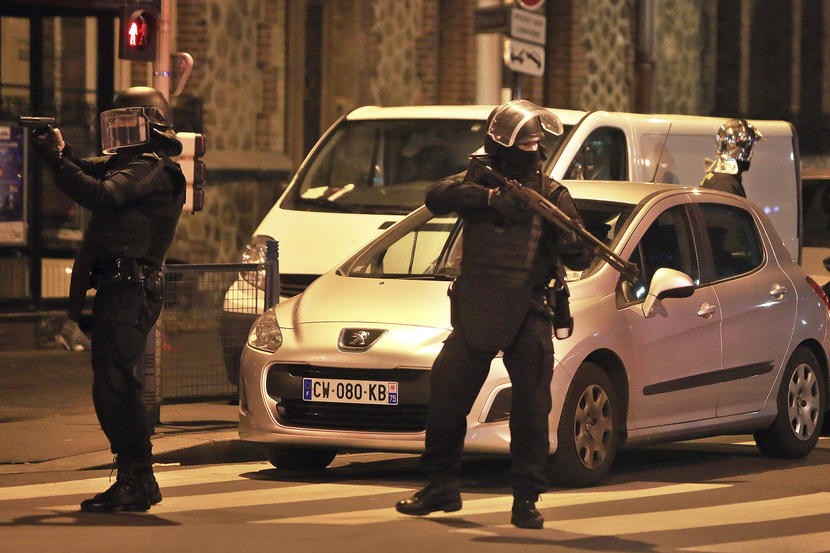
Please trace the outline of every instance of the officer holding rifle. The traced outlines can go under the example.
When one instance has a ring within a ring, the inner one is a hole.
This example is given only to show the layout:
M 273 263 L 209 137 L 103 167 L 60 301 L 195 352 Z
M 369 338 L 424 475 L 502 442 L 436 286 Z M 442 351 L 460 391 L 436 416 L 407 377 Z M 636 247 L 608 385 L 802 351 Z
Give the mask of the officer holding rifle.
M 422 463 L 429 474 L 429 485 L 395 505 L 399 512 L 410 515 L 424 515 L 437 511 L 453 512 L 462 508 L 458 479 L 468 414 L 498 351 L 504 351 L 503 359 L 512 383 L 510 422 L 512 464 L 510 478 L 514 499 L 510 523 L 521 528 L 542 528 L 544 519 L 534 505 L 548 485 L 546 473 L 549 450 L 548 416 L 551 408 L 550 384 L 553 370 L 552 311 L 548 283 L 556 276 L 561 283 L 565 265 L 577 270 L 586 268 L 594 255 L 576 232 L 554 225 L 527 207 L 519 192 L 521 186 L 539 193 L 580 225 L 581 218 L 567 189 L 540 172 L 544 155 L 540 142 L 546 133 L 560 135 L 564 127 L 554 114 L 526 100 L 514 100 L 496 108 L 488 117 L 483 156 L 473 156 L 468 172 L 439 181 L 426 192 L 426 205 L 434 214 L 458 213 L 464 220 L 461 273 L 451 288 L 451 316 L 453 328 L 431 370 L 430 405 Z

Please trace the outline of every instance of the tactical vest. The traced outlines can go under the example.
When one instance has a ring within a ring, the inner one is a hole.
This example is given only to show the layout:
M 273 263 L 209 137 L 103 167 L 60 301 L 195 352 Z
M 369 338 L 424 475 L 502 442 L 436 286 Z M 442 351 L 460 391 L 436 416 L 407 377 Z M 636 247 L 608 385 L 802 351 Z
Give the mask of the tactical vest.
M 184 200 L 184 178 L 178 166 L 167 157 L 159 157 L 153 154 L 144 154 L 140 157 L 155 165 L 145 177 L 123 185 L 128 188 L 123 191 L 129 198 L 135 198 L 120 209 L 109 211 L 99 211 L 92 214 L 85 237 L 89 252 L 94 257 L 125 257 L 143 260 L 160 268 L 167 250 L 172 243 Z M 119 170 L 115 167 L 109 171 Z
M 556 257 L 552 247 L 550 230 L 538 214 L 529 214 L 528 218 L 520 223 L 500 225 L 492 210 L 465 216 L 462 250 L 462 274 L 474 275 L 496 279 L 507 285 L 518 285 L 530 279 L 536 280 L 554 272 Z M 547 177 L 542 175 L 542 185 L 532 186 L 537 190 L 541 187 L 546 196 L 553 187 L 553 182 Z

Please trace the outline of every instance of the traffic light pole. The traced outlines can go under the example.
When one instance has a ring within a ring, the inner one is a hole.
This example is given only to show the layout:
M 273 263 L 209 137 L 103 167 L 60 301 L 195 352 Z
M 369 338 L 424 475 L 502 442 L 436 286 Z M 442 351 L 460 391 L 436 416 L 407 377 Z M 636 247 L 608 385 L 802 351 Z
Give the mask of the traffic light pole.
M 160 13 L 158 25 L 158 40 L 155 60 L 153 64 L 153 86 L 163 94 L 166 99 L 170 100 L 170 0 L 160 0 Z

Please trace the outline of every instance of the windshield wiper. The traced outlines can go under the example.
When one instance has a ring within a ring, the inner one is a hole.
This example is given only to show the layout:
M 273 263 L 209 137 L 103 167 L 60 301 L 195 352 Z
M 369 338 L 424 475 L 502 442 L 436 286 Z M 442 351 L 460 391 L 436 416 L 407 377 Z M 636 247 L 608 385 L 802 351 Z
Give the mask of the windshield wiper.
M 299 197 L 298 201 L 305 204 L 318 206 L 330 209 L 329 210 L 350 213 L 354 213 L 358 211 L 354 206 L 339 204 L 336 203 L 324 198 L 307 198 Z

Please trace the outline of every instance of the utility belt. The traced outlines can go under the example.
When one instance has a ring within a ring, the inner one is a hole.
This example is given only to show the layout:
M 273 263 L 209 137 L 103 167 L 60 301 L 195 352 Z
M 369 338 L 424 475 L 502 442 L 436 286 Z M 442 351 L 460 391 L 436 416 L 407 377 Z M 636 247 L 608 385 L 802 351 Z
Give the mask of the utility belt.
M 163 298 L 163 272 L 152 265 L 142 263 L 134 258 L 122 257 L 112 257 L 110 258 L 98 259 L 94 262 L 92 270 L 92 287 L 99 290 L 113 284 L 136 284 L 141 285 L 152 299 L 157 301 Z

